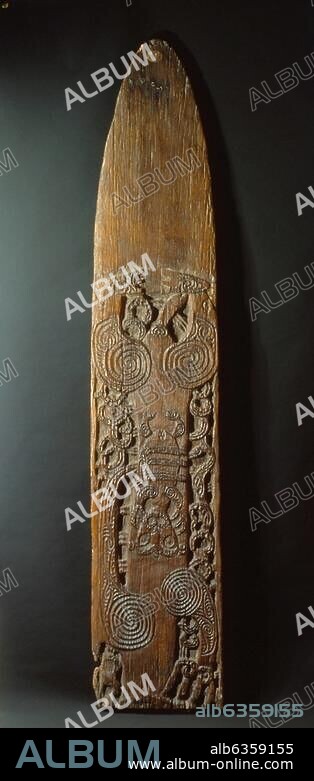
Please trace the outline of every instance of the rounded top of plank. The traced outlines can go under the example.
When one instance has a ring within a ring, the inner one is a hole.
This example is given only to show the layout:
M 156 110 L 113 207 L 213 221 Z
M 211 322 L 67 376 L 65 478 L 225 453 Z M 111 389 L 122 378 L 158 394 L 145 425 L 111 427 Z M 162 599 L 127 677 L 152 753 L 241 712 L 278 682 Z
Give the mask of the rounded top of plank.
M 212 274 L 214 263 L 214 240 L 209 171 L 205 141 L 199 115 L 189 80 L 182 64 L 174 50 L 166 41 L 155 38 L 140 46 L 136 54 L 129 53 L 131 65 L 122 81 L 113 120 L 106 144 L 99 186 L 95 232 L 95 271 L 96 277 L 115 270 L 131 259 L 135 260 L 147 251 L 156 265 L 171 266 L 173 262 L 187 272 L 197 265 L 200 272 Z M 125 73 L 125 65 L 117 70 Z

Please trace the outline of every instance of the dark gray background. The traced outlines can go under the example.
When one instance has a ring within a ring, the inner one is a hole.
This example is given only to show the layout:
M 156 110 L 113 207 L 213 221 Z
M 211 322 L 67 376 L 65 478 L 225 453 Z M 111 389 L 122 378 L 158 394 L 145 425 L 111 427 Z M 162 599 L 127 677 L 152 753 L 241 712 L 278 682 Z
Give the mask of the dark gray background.
M 64 719 L 81 709 L 88 719 L 88 706 L 94 699 L 90 683 L 93 664 L 90 649 L 90 532 L 88 520 L 66 532 L 64 508 L 89 503 L 89 359 L 90 310 L 66 320 L 64 299 L 80 290 L 88 297 L 92 280 L 93 232 L 98 181 L 105 140 L 112 118 L 119 84 L 66 112 L 64 90 L 80 81 L 91 90 L 90 74 L 112 61 L 119 67 L 119 57 L 153 36 L 166 37 L 182 57 L 199 102 L 208 141 L 216 207 L 221 367 L 221 434 L 224 609 L 225 702 L 274 702 L 314 682 L 313 661 L 314 631 L 309 628 L 298 638 L 294 614 L 314 603 L 313 564 L 313 499 L 251 534 L 248 509 L 266 499 L 273 505 L 273 494 L 314 470 L 313 438 L 314 422 L 309 418 L 297 427 L 295 404 L 314 392 L 313 341 L 314 289 L 251 323 L 248 300 L 265 288 L 271 295 L 274 283 L 313 261 L 314 212 L 309 208 L 298 218 L 294 194 L 313 183 L 314 79 L 251 113 L 248 89 L 266 79 L 274 87 L 273 74 L 313 51 L 314 10 L 310 0 L 239 0 L 167 0 L 94 2 L 16 0 L 8 10 L 0 10 L 0 151 L 9 146 L 20 166 L 0 178 L 1 208 L 0 364 L 9 355 L 20 375 L 0 388 L 1 438 L 1 540 L 0 571 L 9 566 L 20 585 L 1 598 L 1 701 L 4 726 L 64 726 Z M 103 724 L 106 729 L 115 726 L 209 726 L 208 721 L 187 717 L 117 715 Z M 242 726 L 241 720 L 224 720 L 225 726 Z M 311 709 L 302 724 L 314 723 Z

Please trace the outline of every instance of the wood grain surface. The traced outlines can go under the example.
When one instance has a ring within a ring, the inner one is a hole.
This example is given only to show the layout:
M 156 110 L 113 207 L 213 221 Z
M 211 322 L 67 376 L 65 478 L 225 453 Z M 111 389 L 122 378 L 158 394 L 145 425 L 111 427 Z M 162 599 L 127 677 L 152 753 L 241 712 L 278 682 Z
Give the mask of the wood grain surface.
M 99 186 L 95 229 L 94 296 L 92 335 L 91 438 L 92 536 L 92 643 L 95 662 L 94 685 L 97 698 L 111 697 L 114 706 L 167 711 L 194 709 L 197 705 L 222 702 L 221 667 L 221 580 L 219 530 L 218 399 L 215 270 L 215 242 L 209 168 L 204 137 L 192 90 L 183 66 L 167 43 L 154 39 L 140 49 L 141 65 L 136 59 L 129 76 L 122 81 L 112 125 L 107 139 Z M 131 697 L 129 683 L 133 681 L 144 691 Z M 153 685 L 145 690 L 143 674 L 147 674 Z

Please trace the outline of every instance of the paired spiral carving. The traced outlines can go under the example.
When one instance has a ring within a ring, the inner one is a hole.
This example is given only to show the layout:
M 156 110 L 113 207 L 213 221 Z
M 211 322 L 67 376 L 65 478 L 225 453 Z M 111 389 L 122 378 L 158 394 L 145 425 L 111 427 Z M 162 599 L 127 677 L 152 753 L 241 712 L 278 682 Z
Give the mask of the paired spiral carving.
M 161 595 L 162 603 L 173 616 L 186 616 L 191 615 L 196 612 L 201 605 L 203 597 L 203 589 L 201 581 L 187 570 L 182 568 L 172 571 L 163 581 L 161 588 Z
M 203 383 L 207 382 L 212 376 L 214 372 L 216 359 L 215 340 L 215 330 L 212 324 L 204 320 L 198 318 L 187 338 L 177 344 L 170 346 L 166 352 L 164 358 L 164 369 L 173 379 L 178 386 L 187 389 L 193 389 Z
M 110 632 L 112 640 L 112 644 L 117 646 L 120 650 L 132 650 L 143 647 L 150 643 L 154 635 L 155 626 L 154 617 L 147 609 L 145 605 L 137 595 L 127 594 L 121 594 L 113 599 L 109 612 L 110 622 Z
M 217 638 L 215 606 L 212 596 L 199 576 L 185 568 L 181 568 L 173 571 L 165 577 L 161 585 L 160 594 L 161 603 L 172 616 L 182 618 L 194 616 L 196 620 L 196 629 L 198 626 L 203 635 L 205 646 L 202 653 L 212 653 L 215 647 Z M 137 594 L 120 594 L 113 597 L 107 615 L 109 615 L 109 625 L 110 643 L 121 650 L 134 650 L 145 647 L 152 641 L 155 631 L 154 604 Z
M 142 386 L 148 379 L 151 369 L 151 360 L 147 348 L 139 341 L 126 336 L 122 332 L 117 318 L 113 317 L 108 320 L 98 324 L 95 330 L 94 339 L 94 357 L 97 368 L 102 379 L 108 386 L 117 390 L 131 392 Z

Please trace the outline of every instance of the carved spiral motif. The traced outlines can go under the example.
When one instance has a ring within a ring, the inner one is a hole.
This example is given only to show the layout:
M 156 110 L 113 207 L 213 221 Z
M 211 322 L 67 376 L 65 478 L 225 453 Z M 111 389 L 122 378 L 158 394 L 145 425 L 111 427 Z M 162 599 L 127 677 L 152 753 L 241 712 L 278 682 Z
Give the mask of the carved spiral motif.
M 117 597 L 112 601 L 110 613 L 110 631 L 113 645 L 117 645 L 121 649 L 130 650 L 143 647 L 150 643 L 154 634 L 154 616 L 148 612 L 148 606 L 141 602 L 138 596 L 130 594 L 125 594 Z
M 130 338 L 122 334 L 119 323 L 115 318 L 111 318 L 107 321 L 99 324 L 95 329 L 94 346 L 95 361 L 102 380 L 111 388 L 131 392 L 137 389 L 147 381 L 151 368 L 151 361 L 149 353 L 145 346 L 138 341 Z
M 170 573 L 163 581 L 161 587 L 161 595 L 162 603 L 173 616 L 188 616 L 193 614 L 201 605 L 203 596 L 203 591 L 201 582 L 191 573 L 186 569 L 177 569 Z
M 165 370 L 173 377 L 176 384 L 183 388 L 192 389 L 201 384 L 209 380 L 213 373 L 215 366 L 215 362 L 214 327 L 205 321 L 199 320 L 187 339 L 172 346 L 165 352 L 164 364 Z
M 216 646 L 217 640 L 217 621 L 215 605 L 213 598 L 208 590 L 205 595 L 203 611 L 199 611 L 198 620 L 203 636 L 203 653 L 207 655 L 213 652 Z

